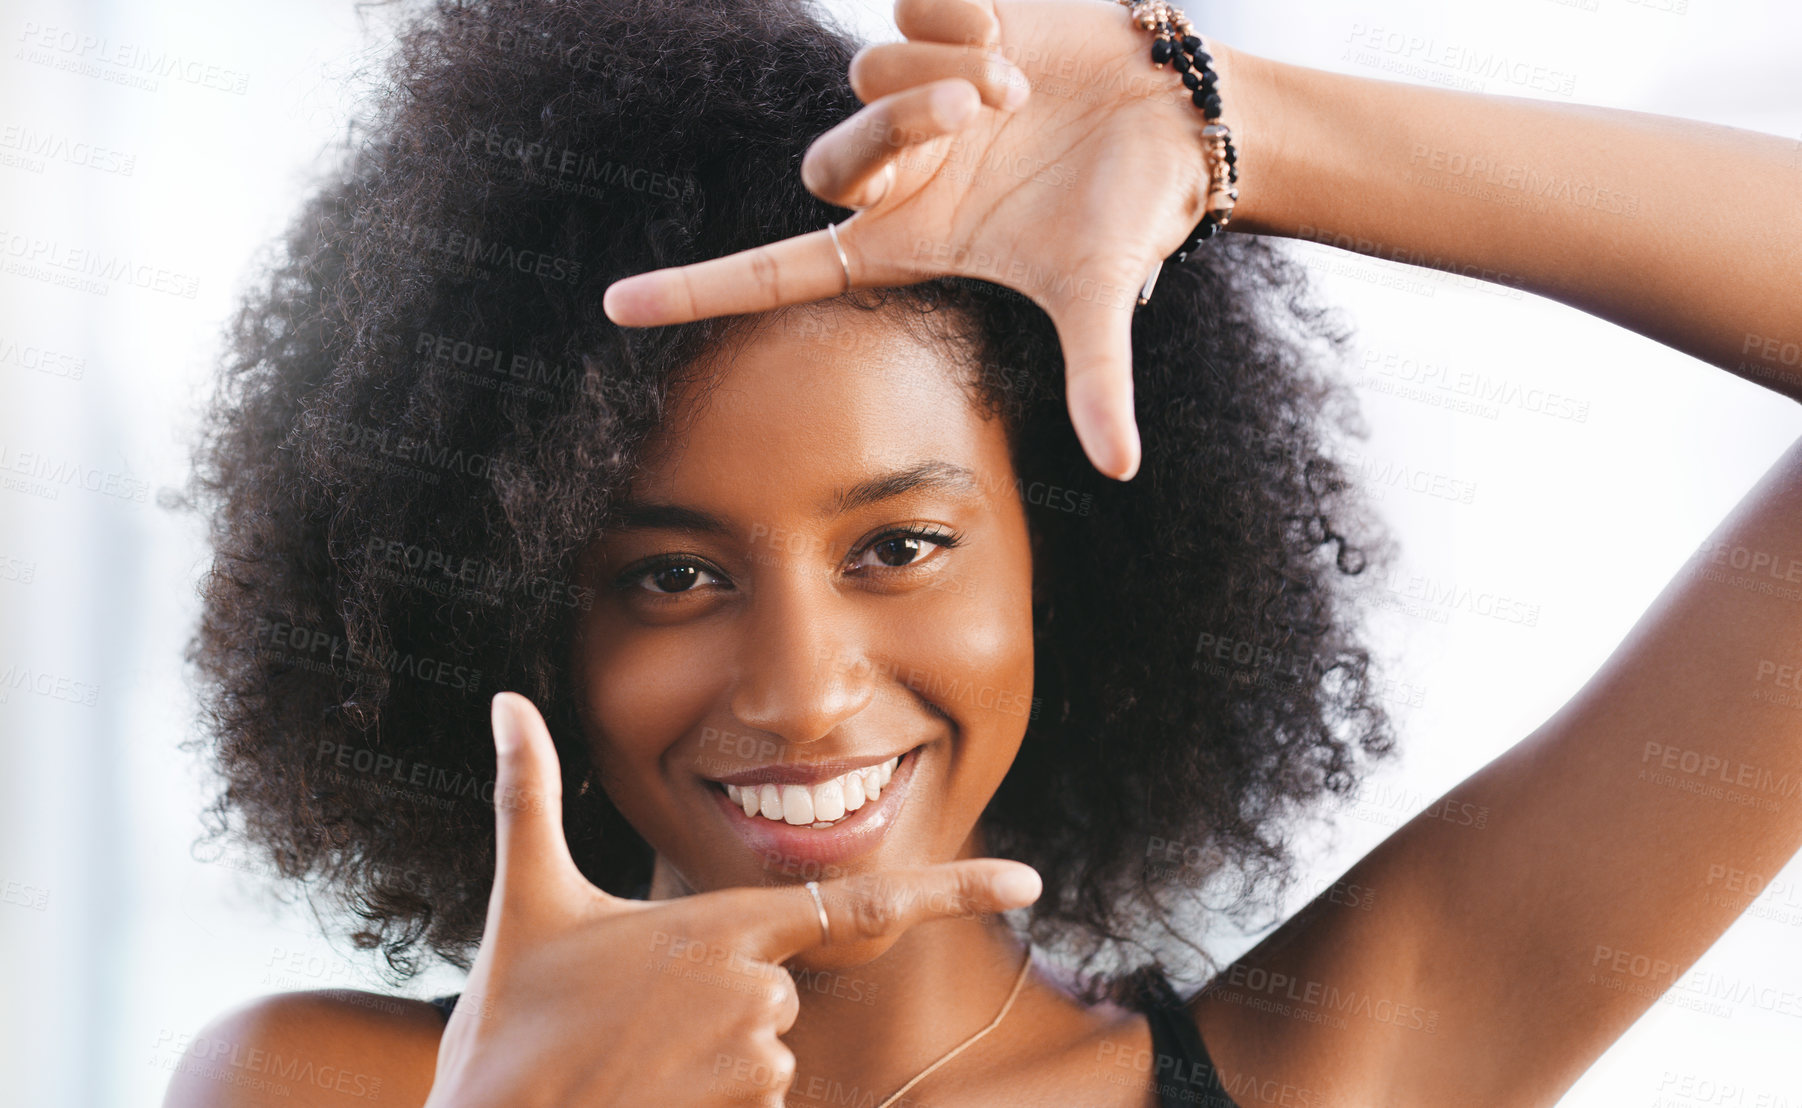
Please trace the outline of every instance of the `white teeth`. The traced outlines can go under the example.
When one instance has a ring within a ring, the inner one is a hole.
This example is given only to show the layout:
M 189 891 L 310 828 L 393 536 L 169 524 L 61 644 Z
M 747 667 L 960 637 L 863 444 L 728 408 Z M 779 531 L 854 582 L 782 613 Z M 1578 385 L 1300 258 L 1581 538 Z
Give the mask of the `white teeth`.
M 813 823 L 815 818 L 813 798 L 809 787 L 800 785 L 783 785 L 780 793 L 782 817 L 789 824 L 799 826 Z
M 846 814 L 846 804 L 841 778 L 822 783 L 812 789 L 812 803 L 815 819 L 819 821 L 830 822 L 838 820 Z
M 898 756 L 880 764 L 864 768 L 813 786 L 764 784 L 760 786 L 723 785 L 729 800 L 743 808 L 747 816 L 758 816 L 796 826 L 829 827 L 866 804 L 879 799 L 882 787 L 889 781 L 899 762 Z

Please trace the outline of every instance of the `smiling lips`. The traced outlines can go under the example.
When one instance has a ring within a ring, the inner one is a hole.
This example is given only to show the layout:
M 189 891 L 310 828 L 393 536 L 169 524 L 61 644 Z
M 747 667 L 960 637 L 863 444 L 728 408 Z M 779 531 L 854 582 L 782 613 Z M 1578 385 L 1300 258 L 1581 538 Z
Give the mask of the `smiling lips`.
M 780 866 L 787 872 L 816 872 L 828 875 L 879 848 L 905 807 L 926 743 L 899 755 L 874 764 L 844 761 L 770 765 L 706 780 L 706 791 L 729 832 L 763 860 L 765 868 Z
M 813 785 L 768 783 L 739 785 L 727 783 L 720 785 L 732 802 L 741 806 L 745 814 L 794 826 L 829 828 L 870 802 L 879 799 L 882 786 L 888 782 L 899 762 L 899 755 L 879 764 L 861 768 Z

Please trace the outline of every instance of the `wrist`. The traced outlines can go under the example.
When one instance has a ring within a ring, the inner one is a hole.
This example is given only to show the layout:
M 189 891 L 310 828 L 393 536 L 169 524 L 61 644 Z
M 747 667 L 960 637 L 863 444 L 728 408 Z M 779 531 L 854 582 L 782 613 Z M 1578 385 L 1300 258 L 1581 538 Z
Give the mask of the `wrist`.
M 1240 193 L 1228 231 L 1260 234 L 1291 234 L 1305 219 L 1297 202 L 1304 194 L 1297 181 L 1305 167 L 1297 164 L 1292 152 L 1329 136 L 1317 133 L 1298 148 L 1296 130 L 1286 114 L 1297 106 L 1303 81 L 1316 72 L 1277 62 L 1207 39 L 1218 74 L 1223 107 L 1220 121 L 1231 128 L 1237 151 Z
M 1216 123 L 1229 129 L 1236 180 L 1224 185 L 1237 190 L 1225 230 L 1273 234 L 1272 225 L 1282 219 L 1275 201 L 1285 193 L 1287 179 L 1282 154 L 1286 132 L 1277 116 L 1284 101 L 1276 91 L 1294 68 L 1233 48 L 1198 27 L 1194 31 L 1201 39 L 1216 77 L 1220 108 Z M 1157 96 L 1168 123 L 1185 136 L 1183 162 L 1189 166 L 1185 199 L 1189 227 L 1195 227 L 1209 207 L 1209 183 L 1213 156 L 1207 153 L 1204 131 L 1209 122 L 1188 86 L 1171 80 L 1172 87 Z M 1141 56 L 1148 37 L 1135 26 Z M 1160 76 L 1177 77 L 1176 72 L 1167 68 Z

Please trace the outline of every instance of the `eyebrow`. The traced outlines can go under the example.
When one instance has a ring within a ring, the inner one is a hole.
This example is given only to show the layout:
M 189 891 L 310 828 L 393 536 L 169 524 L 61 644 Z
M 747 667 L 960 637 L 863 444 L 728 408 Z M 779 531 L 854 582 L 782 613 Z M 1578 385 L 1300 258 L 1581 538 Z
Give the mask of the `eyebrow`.
M 980 494 L 981 486 L 974 472 L 966 467 L 936 460 L 929 460 L 871 477 L 830 494 L 819 515 L 838 515 L 914 491 L 934 491 L 975 496 Z M 675 504 L 627 501 L 615 507 L 613 528 L 617 530 L 638 529 L 669 529 L 721 536 L 730 535 L 731 527 L 724 519 L 705 511 Z

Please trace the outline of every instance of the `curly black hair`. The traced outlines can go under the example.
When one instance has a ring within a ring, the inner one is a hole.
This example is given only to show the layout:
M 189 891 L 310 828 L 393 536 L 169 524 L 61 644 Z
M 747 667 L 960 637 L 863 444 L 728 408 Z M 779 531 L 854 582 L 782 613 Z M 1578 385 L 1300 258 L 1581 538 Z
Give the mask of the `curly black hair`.
M 466 969 L 480 939 L 494 864 L 493 753 L 485 699 L 503 687 L 527 694 L 543 709 L 563 759 L 567 834 L 579 866 L 599 888 L 629 896 L 650 877 L 651 851 L 590 779 L 568 647 L 593 594 L 577 583 L 577 555 L 600 533 L 678 385 L 759 316 L 636 330 L 614 326 L 599 308 L 607 284 L 633 273 L 703 260 L 813 230 L 849 214 L 808 194 L 797 171 L 808 142 L 861 107 L 845 76 L 858 41 L 802 0 L 439 0 L 402 13 L 397 46 L 357 128 L 227 327 L 223 372 L 197 444 L 188 502 L 210 518 L 214 560 L 202 583 L 203 616 L 188 649 L 203 712 L 201 738 L 223 783 L 207 814 L 207 841 L 248 842 L 292 887 L 348 916 L 355 946 L 380 950 L 396 983 L 419 971 L 427 951 Z M 1146 451 L 1131 483 L 1103 479 L 1083 457 L 1064 406 L 1062 353 L 1048 316 L 1020 293 L 961 276 L 876 292 L 861 307 L 956 322 L 983 398 L 1005 417 L 1030 526 L 1043 541 L 1044 598 L 1035 602 L 1035 696 L 1025 743 L 982 819 L 992 853 L 1033 864 L 1046 889 L 1021 926 L 1079 970 L 1162 966 L 1196 944 L 1207 890 L 1238 889 L 1206 910 L 1246 919 L 1292 879 L 1291 826 L 1321 800 L 1352 795 L 1362 771 L 1394 745 L 1370 653 L 1357 641 L 1353 579 L 1388 551 L 1332 448 L 1355 406 L 1329 372 L 1344 354 L 1348 329 L 1311 297 L 1304 272 L 1265 239 L 1227 234 L 1167 273 L 1133 322 L 1136 412 Z

